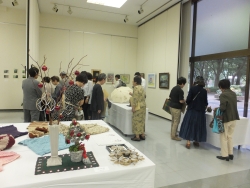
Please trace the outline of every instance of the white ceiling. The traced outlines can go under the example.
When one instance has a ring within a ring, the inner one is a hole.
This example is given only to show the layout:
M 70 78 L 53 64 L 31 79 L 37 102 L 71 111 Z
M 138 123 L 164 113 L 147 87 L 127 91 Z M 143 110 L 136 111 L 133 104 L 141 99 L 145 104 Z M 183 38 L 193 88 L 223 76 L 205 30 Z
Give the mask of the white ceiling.
M 121 8 L 117 8 L 109 7 L 87 3 L 87 0 L 38 0 L 39 8 L 41 14 L 46 13 L 67 16 L 82 18 L 97 20 L 110 22 L 121 23 L 125 24 L 123 21 L 127 14 L 129 20 L 126 24 L 135 25 L 139 25 L 143 23 L 166 9 L 181 0 L 148 0 L 143 6 L 144 13 L 138 14 L 139 7 L 147 0 L 128 0 Z M 26 0 L 17 0 L 20 5 L 13 7 L 11 3 L 14 0 L 3 0 L 3 2 L 0 6 L 5 6 L 3 7 L 18 9 L 26 9 Z M 58 12 L 57 13 L 52 10 L 55 2 L 58 8 Z M 71 15 L 67 13 L 68 7 L 70 5 L 73 12 Z M 182 0 L 183 3 L 189 0 Z

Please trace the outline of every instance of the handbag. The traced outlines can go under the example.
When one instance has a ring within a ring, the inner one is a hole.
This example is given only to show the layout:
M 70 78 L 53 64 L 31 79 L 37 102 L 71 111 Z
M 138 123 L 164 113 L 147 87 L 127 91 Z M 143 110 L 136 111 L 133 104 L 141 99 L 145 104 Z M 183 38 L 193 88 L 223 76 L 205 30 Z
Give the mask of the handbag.
M 170 104 L 171 100 L 167 98 L 165 101 L 162 109 L 171 115 Z
M 224 132 L 224 125 L 222 121 L 222 111 L 221 113 L 220 109 L 219 107 L 216 111 L 216 114 L 214 118 L 214 122 L 212 131 L 215 133 L 218 133 L 219 134 Z

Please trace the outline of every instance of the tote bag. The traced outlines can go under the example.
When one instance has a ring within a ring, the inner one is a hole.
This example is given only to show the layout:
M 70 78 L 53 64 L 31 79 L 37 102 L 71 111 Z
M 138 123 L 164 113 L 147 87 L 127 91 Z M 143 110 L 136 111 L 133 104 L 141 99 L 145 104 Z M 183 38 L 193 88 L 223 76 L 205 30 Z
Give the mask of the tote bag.
M 222 121 L 222 111 L 221 113 L 220 109 L 219 107 L 216 111 L 216 114 L 214 118 L 214 123 L 212 131 L 215 133 L 218 133 L 219 134 L 224 132 L 224 125 Z
M 169 100 L 171 99 L 166 99 L 165 101 L 162 109 L 171 115 L 170 106 L 169 106 L 171 101 Z

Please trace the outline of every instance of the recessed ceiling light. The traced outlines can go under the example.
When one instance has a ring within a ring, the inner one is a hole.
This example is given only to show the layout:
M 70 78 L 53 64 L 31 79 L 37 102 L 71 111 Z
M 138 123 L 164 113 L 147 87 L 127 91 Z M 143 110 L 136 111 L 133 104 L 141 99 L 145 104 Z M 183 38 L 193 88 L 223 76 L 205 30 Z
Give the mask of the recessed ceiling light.
M 118 8 L 119 8 L 128 0 L 87 0 L 87 3 L 91 3 L 100 5 L 113 7 Z

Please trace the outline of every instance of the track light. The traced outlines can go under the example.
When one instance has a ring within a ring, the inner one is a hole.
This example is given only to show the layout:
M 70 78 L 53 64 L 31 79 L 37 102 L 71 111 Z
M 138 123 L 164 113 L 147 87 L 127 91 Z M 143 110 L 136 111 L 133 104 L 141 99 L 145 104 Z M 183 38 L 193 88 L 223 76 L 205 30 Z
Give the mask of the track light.
M 71 15 L 73 13 L 70 6 L 69 7 L 67 12 Z
M 4 1 L 0 0 L 0 4 L 4 3 L 2 2 Z
M 58 12 L 58 9 L 56 4 L 54 4 L 54 7 L 52 9 L 53 11 Z
M 14 0 L 12 3 L 13 6 L 17 6 L 18 4 L 17 0 Z
M 142 5 L 138 11 L 138 14 L 142 14 L 143 12 Z
M 129 21 L 127 14 L 124 20 L 125 23 Z

